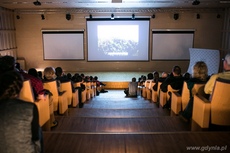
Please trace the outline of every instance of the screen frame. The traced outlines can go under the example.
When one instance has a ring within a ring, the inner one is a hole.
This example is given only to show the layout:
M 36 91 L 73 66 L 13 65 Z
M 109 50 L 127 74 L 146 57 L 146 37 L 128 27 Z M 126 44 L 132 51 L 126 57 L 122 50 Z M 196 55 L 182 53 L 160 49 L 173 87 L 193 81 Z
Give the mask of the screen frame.
M 140 20 L 140 21 L 144 20 L 142 21 L 147 21 L 149 22 L 148 25 L 148 37 L 147 41 L 148 39 L 147 55 L 147 59 L 145 60 L 89 60 L 89 55 L 88 57 L 89 53 L 88 42 L 88 30 L 87 32 L 87 46 L 86 44 L 87 49 L 87 62 L 149 62 L 150 60 L 150 37 L 151 33 L 150 29 L 150 18 L 146 17 L 142 17 L 144 18 L 134 18 L 136 19 L 128 18 L 116 18 L 112 19 L 110 18 L 87 18 L 86 20 L 86 24 L 88 20 L 89 21 L 115 21 L 113 22 L 120 21 L 136 21 Z M 88 29 L 88 25 L 87 23 L 86 26 L 87 31 Z

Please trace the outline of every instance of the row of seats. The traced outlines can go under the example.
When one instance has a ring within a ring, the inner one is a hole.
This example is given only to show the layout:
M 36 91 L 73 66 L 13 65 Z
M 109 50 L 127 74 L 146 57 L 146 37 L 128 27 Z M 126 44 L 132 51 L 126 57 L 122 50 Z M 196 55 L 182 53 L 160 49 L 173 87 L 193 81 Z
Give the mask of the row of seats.
M 216 81 L 213 93 L 211 99 L 207 99 L 204 92 L 204 88 L 205 84 L 195 84 L 192 90 L 192 94 L 194 95 L 192 119 L 194 121 L 202 128 L 208 128 L 210 124 L 225 126 L 230 126 L 230 93 L 229 95 L 230 87 L 230 81 L 224 79 L 218 78 Z M 171 110 L 174 114 L 178 115 L 181 111 L 185 110 L 190 98 L 190 94 L 186 82 L 184 82 L 181 95 L 176 90 L 172 89 L 169 84 L 167 93 L 163 92 L 159 89 L 160 83 L 158 85 L 158 91 L 154 91 L 152 88 L 156 82 L 147 81 L 141 89 L 142 91 L 142 97 L 143 97 L 154 102 L 158 102 L 162 108 L 166 103 L 169 98 L 169 92 L 171 92 Z
M 32 87 L 30 81 L 31 80 L 24 80 L 22 89 L 19 96 L 20 99 L 30 102 L 34 102 L 37 106 L 39 113 L 39 123 L 41 127 L 45 127 L 42 129 L 46 130 L 50 130 L 49 119 L 50 121 L 50 116 L 54 111 L 58 111 L 58 113 L 62 115 L 68 113 L 68 107 L 77 107 L 79 103 L 79 100 L 78 89 L 76 88 L 75 92 L 72 92 L 71 81 L 63 83 L 60 84 L 60 91 L 62 92 L 58 92 L 58 89 L 56 80 L 48 82 L 43 83 L 43 87 L 51 93 L 50 95 L 48 94 L 45 99 L 35 100 Z M 81 92 L 81 99 L 83 103 L 85 102 L 96 95 L 96 83 L 91 82 L 83 83 L 86 87 L 84 91 Z M 80 83 L 75 83 L 74 86 L 76 87 L 80 87 Z

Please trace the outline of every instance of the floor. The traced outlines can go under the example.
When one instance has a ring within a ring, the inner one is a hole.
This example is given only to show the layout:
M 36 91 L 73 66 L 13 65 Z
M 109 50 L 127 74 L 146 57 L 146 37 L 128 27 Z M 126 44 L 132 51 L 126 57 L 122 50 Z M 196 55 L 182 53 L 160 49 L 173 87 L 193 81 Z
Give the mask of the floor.
M 230 127 L 221 127 L 212 125 L 209 129 L 201 129 L 195 122 L 184 122 L 180 117 L 175 115 L 166 109 L 163 109 L 154 103 L 139 96 L 136 98 L 125 98 L 124 90 L 110 90 L 106 93 L 100 93 L 100 95 L 94 97 L 85 103 L 83 108 L 70 108 L 67 114 L 63 116 L 58 115 L 56 118 L 59 122 L 58 126 L 49 131 L 43 131 L 45 153 L 160 153 L 205 152 L 230 152 L 229 146 L 230 146 Z

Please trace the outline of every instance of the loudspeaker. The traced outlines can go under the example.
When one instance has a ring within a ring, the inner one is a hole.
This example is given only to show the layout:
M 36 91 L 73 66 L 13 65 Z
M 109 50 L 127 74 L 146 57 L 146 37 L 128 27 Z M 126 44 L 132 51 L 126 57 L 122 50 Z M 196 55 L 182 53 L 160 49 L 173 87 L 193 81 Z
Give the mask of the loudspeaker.
M 175 20 L 179 19 L 179 15 L 180 14 L 176 13 L 174 15 L 174 20 Z
M 67 13 L 69 14 L 66 14 L 66 19 L 69 20 L 71 19 L 71 14 Z

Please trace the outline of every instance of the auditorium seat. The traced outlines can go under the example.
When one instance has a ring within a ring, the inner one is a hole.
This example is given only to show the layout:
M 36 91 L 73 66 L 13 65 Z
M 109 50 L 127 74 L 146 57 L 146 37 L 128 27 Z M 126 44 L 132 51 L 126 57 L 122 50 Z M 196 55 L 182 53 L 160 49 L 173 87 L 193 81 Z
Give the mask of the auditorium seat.
M 174 92 L 178 92 L 180 90 L 176 90 L 171 87 L 171 85 L 167 85 L 169 86 L 166 88 L 168 88 L 167 92 L 162 92 L 164 91 L 160 90 L 160 96 L 159 100 L 160 102 L 160 106 L 162 106 L 163 107 L 166 103 L 168 99 L 169 101 L 170 95 L 169 97 L 169 92 L 172 92 L 170 93 Z
M 59 111 L 59 114 L 63 114 L 67 112 L 68 110 L 68 104 L 66 95 L 65 91 L 59 92 L 58 89 L 56 80 L 48 82 L 43 82 L 43 87 L 48 90 L 52 93 L 52 97 L 54 106 L 54 111 Z
M 160 88 L 161 82 L 158 82 L 157 92 L 156 90 L 155 92 L 152 88 L 152 101 L 155 103 L 159 101 Z
M 186 107 L 189 101 L 190 97 L 190 95 L 188 87 L 186 82 L 184 82 L 182 90 L 182 93 L 180 94 L 177 92 L 172 92 L 171 103 L 171 109 L 173 113 L 177 114 L 181 111 L 185 110 Z M 194 86 L 192 90 L 192 95 L 199 94 L 199 95 L 203 95 L 205 94 L 204 91 L 204 85 L 206 84 L 194 84 Z
M 39 123 L 41 127 L 43 126 L 47 127 L 44 129 L 49 130 L 50 128 L 49 122 L 50 118 L 50 104 L 48 94 L 46 98 L 46 99 L 37 100 L 35 101 L 33 90 L 31 85 L 30 80 L 24 80 L 22 89 L 21 90 L 19 95 L 19 99 L 26 101 L 35 103 L 38 109 L 39 115 Z M 51 107 L 53 106 L 52 104 Z
M 69 107 L 70 106 L 75 107 L 77 106 L 79 102 L 78 97 L 78 92 L 76 89 L 73 93 L 71 83 L 69 80 L 68 82 L 64 82 L 60 84 L 60 90 L 62 91 L 66 91 L 67 99 Z
M 213 93 L 211 99 L 212 100 L 209 100 L 199 95 L 195 95 L 194 98 L 193 110 L 192 119 L 202 128 L 208 128 L 210 124 L 225 126 L 230 126 L 230 93 L 229 95 L 230 87 L 230 80 L 226 80 L 224 79 L 218 78 L 215 83 Z

